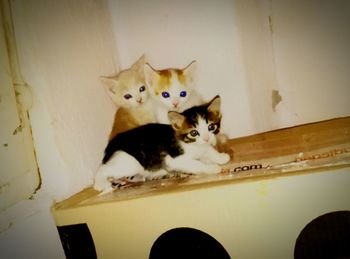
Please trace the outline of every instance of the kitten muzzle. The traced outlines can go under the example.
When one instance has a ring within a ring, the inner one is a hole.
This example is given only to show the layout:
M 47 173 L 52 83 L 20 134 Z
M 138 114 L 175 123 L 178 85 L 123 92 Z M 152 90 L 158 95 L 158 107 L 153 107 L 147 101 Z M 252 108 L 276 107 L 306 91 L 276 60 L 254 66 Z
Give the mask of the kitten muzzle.
M 210 138 L 209 135 L 208 136 L 207 134 L 202 137 L 202 138 L 204 142 L 209 142 Z

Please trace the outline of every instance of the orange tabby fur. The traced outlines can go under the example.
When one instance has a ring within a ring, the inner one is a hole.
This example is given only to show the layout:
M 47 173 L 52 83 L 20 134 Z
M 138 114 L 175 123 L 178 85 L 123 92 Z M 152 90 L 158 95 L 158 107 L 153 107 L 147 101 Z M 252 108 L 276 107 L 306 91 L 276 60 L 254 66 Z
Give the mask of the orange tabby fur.
M 126 131 L 130 129 L 135 128 L 143 124 L 147 124 L 137 120 L 129 110 L 129 109 L 121 107 L 116 111 L 113 124 L 112 129 L 109 136 L 109 140 L 110 140 L 115 137 L 118 133 Z M 148 122 L 147 118 L 144 122 Z
M 152 104 L 149 100 L 148 95 L 148 90 L 144 82 L 144 72 L 143 68 L 145 63 L 145 55 L 138 59 L 130 68 L 123 70 L 115 76 L 109 77 L 102 77 L 102 80 L 106 88 L 107 92 L 116 106 L 119 107 L 115 114 L 112 129 L 109 136 L 109 141 L 119 133 L 150 122 L 155 122 Z M 127 99 L 123 98 L 126 94 L 130 94 L 133 98 Z M 139 89 L 144 85 L 145 89 L 142 93 Z

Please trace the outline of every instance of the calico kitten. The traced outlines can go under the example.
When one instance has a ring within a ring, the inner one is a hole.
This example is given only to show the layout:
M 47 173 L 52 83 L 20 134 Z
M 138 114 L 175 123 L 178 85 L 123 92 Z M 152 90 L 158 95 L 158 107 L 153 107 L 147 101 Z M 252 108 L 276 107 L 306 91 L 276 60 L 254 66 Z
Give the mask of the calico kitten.
M 105 155 L 103 159 L 103 163 L 96 175 L 95 179 L 94 188 L 99 191 L 110 192 L 112 189 L 109 179 L 112 178 L 116 179 L 138 175 L 143 175 L 148 179 L 152 179 L 166 175 L 170 171 L 178 171 L 191 174 L 212 173 L 220 173 L 221 169 L 220 165 L 229 162 L 230 156 L 225 153 L 220 153 L 212 147 L 216 144 L 216 135 L 220 130 L 221 117 L 220 108 L 220 97 L 217 96 L 208 103 L 188 109 L 181 113 L 170 111 L 168 115 L 169 117 L 170 125 L 156 123 L 144 125 L 139 127 L 119 134 L 113 139 L 109 143 L 105 150 Z
M 144 65 L 146 61 L 144 54 L 128 69 L 123 70 L 115 76 L 109 77 L 103 77 L 101 78 L 105 86 L 108 93 L 115 105 L 119 107 L 115 115 L 113 126 L 109 139 L 111 139 L 120 132 L 125 131 L 150 122 L 155 122 L 155 117 L 153 107 L 150 101 L 148 88 L 146 87 L 144 77 Z
M 202 104 L 203 102 L 201 97 L 195 90 L 195 78 L 196 62 L 192 61 L 185 69 L 178 69 L 172 68 L 160 70 L 156 70 L 146 63 L 144 67 L 145 83 L 149 88 L 152 99 L 154 103 L 156 116 L 158 122 L 161 123 L 169 124 L 168 111 L 174 111 L 181 112 L 193 106 Z

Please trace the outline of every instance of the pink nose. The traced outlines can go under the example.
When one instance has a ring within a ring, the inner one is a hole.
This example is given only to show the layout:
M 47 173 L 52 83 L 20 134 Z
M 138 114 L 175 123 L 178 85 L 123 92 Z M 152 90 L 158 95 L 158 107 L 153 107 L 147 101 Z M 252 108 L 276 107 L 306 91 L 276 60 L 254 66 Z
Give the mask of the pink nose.
M 178 105 L 178 102 L 173 102 L 173 106 L 175 109 Z
M 203 140 L 206 142 L 210 141 L 209 140 L 209 135 L 205 135 L 204 137 L 203 135 Z

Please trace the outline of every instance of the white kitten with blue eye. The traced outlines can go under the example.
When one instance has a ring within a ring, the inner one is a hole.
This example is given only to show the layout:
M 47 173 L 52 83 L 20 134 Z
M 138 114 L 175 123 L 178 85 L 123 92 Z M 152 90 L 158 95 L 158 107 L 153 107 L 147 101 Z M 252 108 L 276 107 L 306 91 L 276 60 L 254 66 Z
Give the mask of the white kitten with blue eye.
M 199 105 L 203 103 L 202 99 L 195 89 L 195 84 L 194 80 L 196 67 L 196 62 L 192 61 L 188 66 L 183 69 L 170 68 L 161 70 L 156 70 L 146 63 L 144 68 L 145 82 L 148 87 L 155 109 L 156 118 L 159 123 L 169 124 L 168 112 L 171 111 L 182 112 L 187 109 L 196 105 Z
M 146 89 L 144 79 L 144 65 L 146 61 L 145 56 L 141 56 L 130 68 L 123 70 L 115 76 L 109 77 L 101 77 L 101 79 L 104 84 L 106 88 L 107 92 L 112 100 L 117 106 L 125 108 L 134 108 L 139 107 L 147 101 L 149 95 Z

